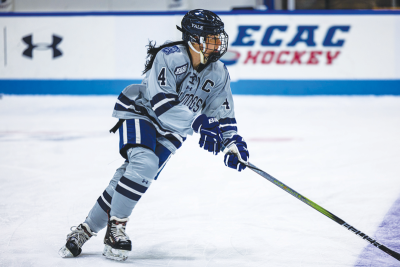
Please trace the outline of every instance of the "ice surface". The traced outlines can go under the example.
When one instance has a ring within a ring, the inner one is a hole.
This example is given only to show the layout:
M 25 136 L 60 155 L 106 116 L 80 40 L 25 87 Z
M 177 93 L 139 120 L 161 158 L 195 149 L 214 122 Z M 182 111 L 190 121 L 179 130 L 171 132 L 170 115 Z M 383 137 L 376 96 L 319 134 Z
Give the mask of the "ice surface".
M 102 255 L 104 230 L 86 243 L 80 256 L 72 259 L 61 258 L 57 252 L 63 246 L 70 227 L 81 223 L 123 160 L 118 153 L 118 136 L 107 132 L 117 122 L 111 115 L 116 96 L 83 97 L 65 96 L 5 96 L 0 101 L 0 266 L 120 266 L 125 263 L 134 266 L 239 266 L 302 266 L 311 267 L 355 266 L 368 243 L 249 170 L 239 173 L 224 166 L 222 155 L 214 156 L 197 147 L 198 136 L 190 137 L 169 163 L 136 207 L 127 226 L 127 232 L 132 239 L 133 249 L 127 261 L 122 263 L 105 259 Z M 240 133 L 248 143 L 251 162 L 355 227 L 369 235 L 385 232 L 385 228 L 379 228 L 386 215 L 400 195 L 400 97 L 271 97 L 235 96 L 235 108 Z M 377 241 L 385 244 L 399 245 L 399 237 L 387 233 L 378 235 L 391 242 Z M 383 266 L 372 258 L 364 266 Z M 385 255 L 389 267 L 400 263 Z

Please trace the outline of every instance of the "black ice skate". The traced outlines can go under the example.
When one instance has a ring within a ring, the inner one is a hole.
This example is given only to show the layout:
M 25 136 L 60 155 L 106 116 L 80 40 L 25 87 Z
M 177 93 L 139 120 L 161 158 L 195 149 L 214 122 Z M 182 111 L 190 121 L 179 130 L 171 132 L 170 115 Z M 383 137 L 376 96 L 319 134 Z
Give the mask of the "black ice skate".
M 128 257 L 129 253 L 131 250 L 131 240 L 129 240 L 129 236 L 125 233 L 126 224 L 129 220 L 129 218 L 120 219 L 114 216 L 112 216 L 109 220 L 106 234 L 104 240 L 105 247 L 104 248 L 103 255 L 107 258 L 119 261 L 125 261 Z
M 85 242 L 91 238 L 92 236 L 96 236 L 96 233 L 92 232 L 89 226 L 85 223 L 83 223 L 76 227 L 75 226 L 71 227 L 71 233 L 67 235 L 67 241 L 65 245 L 59 251 L 59 255 L 62 257 L 75 257 L 81 254 L 82 249 L 81 248 Z

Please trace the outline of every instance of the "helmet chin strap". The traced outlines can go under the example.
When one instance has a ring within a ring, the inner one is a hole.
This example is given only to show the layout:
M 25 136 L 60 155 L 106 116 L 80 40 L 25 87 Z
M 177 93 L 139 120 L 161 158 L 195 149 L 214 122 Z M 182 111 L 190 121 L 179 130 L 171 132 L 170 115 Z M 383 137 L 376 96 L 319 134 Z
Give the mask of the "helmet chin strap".
M 193 51 L 199 54 L 200 54 L 200 60 L 201 64 L 205 64 L 204 55 L 205 50 L 206 52 L 206 44 L 204 40 L 204 37 L 200 37 L 200 43 L 204 44 L 203 45 L 203 51 L 198 51 L 195 49 L 190 41 L 188 41 L 188 44 Z

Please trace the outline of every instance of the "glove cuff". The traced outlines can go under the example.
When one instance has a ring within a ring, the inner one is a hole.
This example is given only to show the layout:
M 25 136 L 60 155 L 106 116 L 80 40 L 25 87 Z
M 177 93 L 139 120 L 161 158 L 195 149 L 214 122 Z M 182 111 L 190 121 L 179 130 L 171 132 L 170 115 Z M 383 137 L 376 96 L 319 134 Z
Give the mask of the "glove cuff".
M 197 133 L 198 133 L 205 119 L 206 121 L 207 117 L 205 114 L 200 114 L 200 115 L 196 117 L 192 123 L 191 127 L 192 127 L 193 130 Z
M 227 147 L 234 143 L 235 144 L 241 144 L 247 148 L 247 145 L 244 139 L 244 138 L 237 134 L 235 134 L 230 137 L 231 138 L 226 138 L 223 142 L 225 147 L 226 146 Z

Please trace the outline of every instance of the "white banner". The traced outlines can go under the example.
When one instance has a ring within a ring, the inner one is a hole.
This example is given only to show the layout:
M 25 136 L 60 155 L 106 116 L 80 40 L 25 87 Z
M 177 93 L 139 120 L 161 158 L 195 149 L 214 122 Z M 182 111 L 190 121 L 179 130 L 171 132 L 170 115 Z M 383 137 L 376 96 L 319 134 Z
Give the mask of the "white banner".
M 62 17 L 0 17 L 0 26 L 2 30 L 0 45 L 0 79 L 7 79 L 140 79 L 144 67 L 146 56 L 146 46 L 149 40 L 157 41 L 157 45 L 169 40 L 181 38 L 175 26 L 180 21 L 180 17 L 170 16 L 80 16 Z
M 237 17 L 224 17 L 231 37 L 230 41 L 229 52 L 224 58 L 231 71 L 231 76 L 235 79 L 390 79 L 400 79 L 400 16 L 390 15 L 298 15 L 288 16 L 282 15 L 256 16 L 241 16 Z
M 229 39 L 229 51 L 222 59 L 228 67 L 233 81 L 242 79 L 259 80 L 283 80 L 314 79 L 318 80 L 347 79 L 400 79 L 400 15 L 229 15 L 220 15 L 225 23 Z M 180 40 L 181 34 L 174 25 L 180 25 L 182 15 L 165 15 L 53 16 L 0 16 L 0 79 L 141 79 L 146 57 L 146 46 L 149 40 L 155 40 L 159 46 L 166 40 Z

